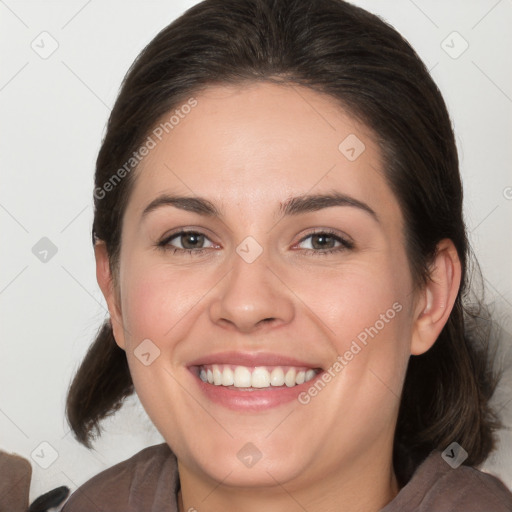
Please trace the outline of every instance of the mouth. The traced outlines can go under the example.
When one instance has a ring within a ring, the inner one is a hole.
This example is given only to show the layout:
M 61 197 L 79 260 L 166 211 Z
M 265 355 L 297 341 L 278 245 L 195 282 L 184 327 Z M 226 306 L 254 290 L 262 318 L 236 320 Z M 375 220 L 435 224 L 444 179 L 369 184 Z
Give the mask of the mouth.
M 311 381 L 320 370 L 305 367 L 275 366 L 260 366 L 256 367 L 238 366 L 227 364 L 214 364 L 210 365 L 203 365 L 195 368 L 202 382 L 232 389 L 246 390 L 259 389 L 266 389 L 286 386 L 289 388 Z
M 252 411 L 257 412 L 284 404 L 297 399 L 298 395 L 310 386 L 323 372 L 322 368 L 289 358 L 276 355 L 227 353 L 210 356 L 194 362 L 188 368 L 201 391 L 209 401 L 237 411 Z

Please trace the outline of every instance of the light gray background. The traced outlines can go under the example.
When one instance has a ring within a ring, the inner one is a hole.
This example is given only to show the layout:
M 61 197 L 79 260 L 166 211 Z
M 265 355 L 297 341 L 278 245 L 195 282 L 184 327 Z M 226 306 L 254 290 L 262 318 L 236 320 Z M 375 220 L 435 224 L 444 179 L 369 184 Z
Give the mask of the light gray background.
M 122 411 L 105 423 L 107 431 L 90 452 L 74 441 L 64 418 L 65 394 L 72 375 L 106 314 L 105 304 L 95 280 L 94 258 L 90 238 L 94 163 L 109 113 L 126 70 L 140 51 L 162 28 L 197 1 L 132 1 L 110 0 L 42 1 L 0 0 L 0 39 L 3 61 L 0 69 L 1 163 L 0 216 L 2 243 L 0 275 L 1 354 L 0 361 L 0 448 L 26 456 L 34 466 L 30 499 L 62 484 L 73 489 L 98 472 L 148 446 L 162 441 L 136 399 L 130 400 Z M 512 52 L 512 0 L 414 0 L 360 0 L 353 2 L 383 17 L 408 39 L 429 67 L 447 102 L 455 126 L 465 190 L 465 210 L 471 241 L 482 266 L 489 301 L 493 303 L 503 329 L 504 355 L 510 354 L 512 287 L 512 171 Z M 510 431 L 502 431 L 499 449 L 481 468 L 499 476 L 512 488 L 512 441 Z M 511 371 L 507 373 L 496 399 L 507 426 L 512 425 Z M 58 252 L 44 263 L 31 250 L 42 237 L 50 238 Z M 46 55 L 54 41 L 59 45 L 51 56 Z

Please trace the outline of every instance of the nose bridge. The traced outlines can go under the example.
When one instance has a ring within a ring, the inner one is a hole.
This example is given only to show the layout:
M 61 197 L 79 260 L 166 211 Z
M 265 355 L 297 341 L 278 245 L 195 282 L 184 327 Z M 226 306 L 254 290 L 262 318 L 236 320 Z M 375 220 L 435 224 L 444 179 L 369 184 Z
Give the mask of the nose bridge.
M 211 307 L 210 314 L 213 322 L 231 325 L 244 332 L 249 332 L 265 323 L 283 324 L 290 321 L 293 316 L 293 304 L 289 293 L 275 274 L 267 251 L 252 237 L 247 237 L 237 247 L 230 260 L 231 271 L 227 274 L 221 286 L 219 294 Z

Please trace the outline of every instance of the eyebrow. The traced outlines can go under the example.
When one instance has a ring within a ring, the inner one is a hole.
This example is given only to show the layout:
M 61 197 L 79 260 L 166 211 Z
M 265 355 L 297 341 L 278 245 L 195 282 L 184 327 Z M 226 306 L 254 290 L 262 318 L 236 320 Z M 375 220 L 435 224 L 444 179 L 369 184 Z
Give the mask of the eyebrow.
M 337 192 L 326 194 L 314 194 L 291 197 L 284 202 L 280 203 L 279 213 L 284 216 L 293 216 L 337 206 L 347 206 L 357 208 L 367 213 L 379 223 L 379 218 L 374 210 L 365 203 L 347 195 Z M 210 217 L 222 217 L 222 213 L 219 210 L 212 202 L 205 198 L 188 196 L 175 196 L 166 194 L 162 194 L 148 204 L 141 214 L 142 219 L 151 212 L 164 206 L 170 206 L 187 211 Z

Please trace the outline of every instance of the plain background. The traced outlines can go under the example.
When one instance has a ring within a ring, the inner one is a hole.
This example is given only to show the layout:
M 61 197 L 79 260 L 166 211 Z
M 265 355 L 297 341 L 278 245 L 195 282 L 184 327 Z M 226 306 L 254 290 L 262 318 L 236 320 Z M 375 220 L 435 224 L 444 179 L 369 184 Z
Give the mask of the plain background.
M 57 486 L 66 485 L 72 490 L 103 469 L 125 459 L 146 446 L 163 442 L 135 398 L 104 424 L 106 432 L 90 452 L 75 441 L 64 418 L 65 395 L 72 376 L 106 314 L 105 304 L 96 282 L 93 251 L 90 238 L 94 165 L 106 122 L 124 74 L 141 49 L 164 27 L 197 1 L 126 1 L 116 0 L 36 1 L 0 0 L 0 40 L 2 51 L 0 74 L 1 158 L 0 219 L 2 234 L 0 277 L 1 349 L 0 366 L 0 448 L 29 458 L 34 469 L 30 500 Z M 465 191 L 465 211 L 470 238 L 483 270 L 488 301 L 493 304 L 502 327 L 503 355 L 510 354 L 512 290 L 512 69 L 509 58 L 512 47 L 512 0 L 363 0 L 353 2 L 383 17 L 407 38 L 425 62 L 445 97 L 455 127 Z M 510 431 L 503 430 L 497 452 L 481 468 L 499 476 L 512 488 L 512 439 Z M 495 400 L 508 427 L 512 424 L 511 370 L 506 374 Z M 55 247 L 43 263 L 32 248 L 45 236 Z M 53 44 L 59 47 L 48 56 Z

